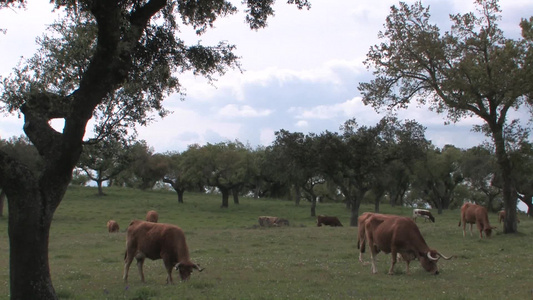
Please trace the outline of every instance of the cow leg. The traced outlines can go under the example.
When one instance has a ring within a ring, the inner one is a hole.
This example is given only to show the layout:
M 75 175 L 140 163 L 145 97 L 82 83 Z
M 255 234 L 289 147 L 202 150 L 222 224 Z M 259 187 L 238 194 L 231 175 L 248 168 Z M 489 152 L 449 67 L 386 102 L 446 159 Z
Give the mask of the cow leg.
M 136 258 L 137 260 L 137 265 L 139 273 L 140 273 L 141 280 L 144 284 L 145 280 L 143 270 L 144 257 L 140 258 Z
M 472 238 L 473 235 L 473 223 L 471 223 L 470 226 L 470 232 Z
M 389 275 L 393 275 L 394 274 L 393 270 L 397 260 L 397 252 L 394 250 L 392 250 L 391 253 L 391 266 L 388 273 Z
M 170 259 L 167 258 L 169 257 L 164 257 L 163 260 L 167 273 L 167 284 L 173 284 L 172 274 L 172 270 L 174 267 L 174 265 L 172 265 Z
M 373 274 L 376 274 L 378 272 L 377 269 L 375 257 L 377 253 L 375 254 L 374 255 L 374 251 L 371 251 L 371 270 Z
M 128 274 L 130 266 L 133 260 L 133 255 L 126 253 L 124 268 L 123 276 L 123 280 L 127 283 Z

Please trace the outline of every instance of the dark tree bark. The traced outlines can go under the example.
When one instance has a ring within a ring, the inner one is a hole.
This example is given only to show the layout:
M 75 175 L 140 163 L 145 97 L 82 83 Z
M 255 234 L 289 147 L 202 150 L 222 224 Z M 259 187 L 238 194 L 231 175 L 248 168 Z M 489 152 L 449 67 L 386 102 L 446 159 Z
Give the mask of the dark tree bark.
M 239 192 L 238 188 L 232 188 L 232 193 L 234 201 L 234 204 L 238 205 L 239 203 Z
M 175 191 L 176 191 L 178 198 L 178 203 L 184 203 L 184 198 L 183 196 L 185 191 L 185 187 L 179 184 L 178 180 L 173 180 L 169 178 L 163 178 L 163 182 L 170 184 Z
M 222 201 L 221 208 L 228 208 L 229 206 L 229 197 L 230 189 L 225 187 L 220 187 L 219 185 L 219 189 L 222 194 Z
M 312 198 L 311 205 L 310 214 L 311 212 L 311 217 L 316 217 L 316 205 L 317 201 L 316 197 L 313 196 Z
M 5 196 L 5 192 L 3 188 L 2 191 L 0 193 L 0 217 L 3 217 L 4 215 L 4 208 Z

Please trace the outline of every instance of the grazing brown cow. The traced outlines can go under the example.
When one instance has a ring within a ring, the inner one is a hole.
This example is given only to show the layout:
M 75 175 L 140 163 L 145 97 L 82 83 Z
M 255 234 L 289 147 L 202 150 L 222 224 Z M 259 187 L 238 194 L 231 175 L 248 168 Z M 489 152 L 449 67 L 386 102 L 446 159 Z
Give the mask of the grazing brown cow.
M 119 224 L 114 220 L 109 220 L 107 223 L 108 232 L 110 233 L 119 232 Z
M 386 219 L 392 217 L 396 217 L 393 215 L 389 215 L 369 212 L 365 212 L 358 217 L 358 236 L 357 247 L 360 251 L 359 256 L 359 261 L 364 264 L 366 264 L 367 263 L 363 261 L 363 252 L 364 254 L 366 248 L 365 246 L 366 242 L 365 225 L 366 221 L 372 216 L 374 216 L 374 220 L 378 220 L 378 219 L 382 221 Z
M 173 283 L 172 276 L 172 268 L 178 270 L 182 281 L 188 280 L 193 269 L 202 270 L 199 265 L 190 261 L 189 252 L 184 233 L 181 228 L 170 224 L 147 222 L 139 220 L 134 220 L 129 225 L 127 231 L 127 236 L 124 271 L 123 279 L 127 282 L 129 268 L 134 258 L 136 259 L 138 268 L 142 282 L 144 282 L 143 264 L 146 257 L 152 260 L 163 259 L 164 264 L 167 271 L 167 283 Z
M 429 219 L 431 221 L 434 223 L 435 221 L 435 219 L 429 210 L 421 209 L 414 209 L 413 212 L 413 219 L 416 223 L 416 218 L 419 217 L 423 217 L 425 221 Z
M 260 216 L 258 219 L 259 225 L 263 227 L 280 226 L 289 226 L 289 221 L 286 219 L 276 217 L 268 216 Z
M 505 210 L 501 210 L 500 212 L 499 210 L 498 217 L 499 223 L 503 223 L 501 222 L 504 221 L 506 216 Z M 517 215 L 517 223 L 520 223 L 520 220 Z
M 466 235 L 466 227 L 467 223 L 470 224 L 470 232 L 472 237 L 472 228 L 474 223 L 476 224 L 480 234 L 480 238 L 483 238 L 483 231 L 486 237 L 490 237 L 493 229 L 496 229 L 496 227 L 491 226 L 489 222 L 488 217 L 487 209 L 482 206 L 470 203 L 465 203 L 461 208 L 461 217 L 458 226 L 461 226 L 461 221 L 463 224 L 463 237 L 467 236 Z
M 155 210 L 151 210 L 147 212 L 146 217 L 146 221 L 156 223 L 158 222 L 158 214 Z
M 372 273 L 377 273 L 375 256 L 381 251 L 385 253 L 391 253 L 391 265 L 388 274 L 393 275 L 393 270 L 399 254 L 406 262 L 407 274 L 410 274 L 409 267 L 410 260 L 418 259 L 425 270 L 435 275 L 439 273 L 438 269 L 437 262 L 441 257 L 447 260 L 452 257 L 446 257 L 437 251 L 428 247 L 417 226 L 411 218 L 399 216 L 392 216 L 384 218 L 380 216 L 370 215 L 364 223 L 365 229 L 366 241 L 369 245 L 371 251 L 372 269 Z
M 328 216 L 321 215 L 317 216 L 317 226 L 321 228 L 322 224 L 326 226 L 338 227 L 342 227 L 343 226 L 339 219 L 337 217 L 333 216 Z

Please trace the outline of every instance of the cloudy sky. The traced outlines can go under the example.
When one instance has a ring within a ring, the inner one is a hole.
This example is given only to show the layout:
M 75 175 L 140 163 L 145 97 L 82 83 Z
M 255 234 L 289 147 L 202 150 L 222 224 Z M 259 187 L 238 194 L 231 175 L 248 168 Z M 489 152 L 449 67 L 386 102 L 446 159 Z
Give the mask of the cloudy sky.
M 205 144 L 237 139 L 254 147 L 271 144 L 278 130 L 283 129 L 293 132 L 311 132 L 336 131 L 347 119 L 354 118 L 362 125 L 374 125 L 384 116 L 363 105 L 357 87 L 359 82 L 367 82 L 373 77 L 362 63 L 370 47 L 379 43 L 377 36 L 383 25 L 392 5 L 398 5 L 398 0 L 312 0 L 311 10 L 301 10 L 280 0 L 275 4 L 275 17 L 271 18 L 267 28 L 257 31 L 248 30 L 241 13 L 217 21 L 215 28 L 199 38 L 190 32 L 183 31 L 183 38 L 193 44 L 200 38 L 203 44 L 215 44 L 222 39 L 237 46 L 236 54 L 242 57 L 243 72 L 230 71 L 211 86 L 202 78 L 186 74 L 180 77 L 186 92 L 185 102 L 176 94 L 165 100 L 164 104 L 173 114 L 138 130 L 141 136 L 156 152 L 183 151 L 191 143 Z M 7 76 L 17 64 L 21 56 L 28 58 L 36 51 L 35 40 L 56 17 L 44 0 L 30 0 L 27 10 L 0 9 L 0 28 L 8 30 L 6 34 L 0 34 L 0 76 Z M 482 123 L 476 119 L 468 119 L 452 125 L 444 125 L 444 116 L 431 113 L 424 108 L 412 107 L 398 114 L 401 119 L 415 119 L 427 128 L 426 137 L 439 147 L 450 144 L 465 148 L 480 144 L 485 138 L 482 134 L 469 132 L 472 125 Z M 508 37 L 518 38 L 520 34 L 519 19 L 533 17 L 533 0 L 501 0 L 500 4 L 503 11 L 500 26 Z M 433 21 L 444 31 L 449 30 L 449 14 L 474 11 L 473 0 L 430 0 L 422 3 L 429 6 Z M 22 134 L 22 120 L 15 116 L 3 116 L 0 125 L 0 138 Z M 234 2 L 240 7 L 240 0 Z

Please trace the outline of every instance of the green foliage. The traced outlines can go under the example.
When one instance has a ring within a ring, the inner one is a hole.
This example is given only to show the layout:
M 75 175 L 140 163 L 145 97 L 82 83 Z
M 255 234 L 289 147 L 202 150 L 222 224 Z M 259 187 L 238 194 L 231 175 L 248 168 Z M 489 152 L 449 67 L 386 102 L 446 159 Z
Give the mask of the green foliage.
M 174 192 L 154 191 L 149 192 L 113 187 L 107 189 L 108 197 L 96 197 L 96 188 L 82 187 L 70 187 L 54 218 L 50 243 L 50 260 L 52 277 L 60 299 L 173 299 L 178 296 L 185 299 L 447 299 L 529 299 L 531 295 L 530 275 L 533 267 L 526 263 L 533 243 L 533 220 L 521 215 L 520 232 L 512 235 L 503 235 L 495 213 L 488 214 L 491 224 L 498 227 L 497 233 L 490 239 L 479 240 L 478 235 L 462 237 L 462 228 L 458 227 L 459 210 L 450 210 L 436 216 L 435 224 L 418 219 L 417 223 L 428 244 L 445 254 L 455 256 L 451 261 L 439 261 L 440 275 L 433 276 L 424 271 L 416 260 L 411 265 L 411 275 L 406 275 L 404 263 L 398 263 L 393 276 L 387 275 L 391 256 L 380 253 L 377 257 L 379 274 L 371 275 L 370 265 L 359 264 L 356 242 L 357 229 L 352 227 L 316 227 L 316 219 L 308 217 L 309 203 L 303 203 L 298 207 L 291 202 L 268 199 L 243 198 L 240 205 L 221 210 L 219 196 L 191 193 L 184 204 L 176 204 Z M 122 277 L 126 227 L 132 219 L 142 219 L 149 208 L 159 211 L 161 222 L 176 224 L 184 229 L 192 259 L 206 269 L 202 273 L 194 272 L 189 282 L 177 282 L 173 285 L 165 285 L 166 274 L 161 261 L 145 261 L 146 284 L 141 283 L 136 267 L 132 264 L 128 285 L 124 284 Z M 7 219 L 0 219 L 0 299 L 7 299 L 9 276 L 8 264 Z M 349 212 L 341 203 L 318 203 L 316 213 L 338 216 L 343 224 L 349 223 Z M 287 218 L 292 226 L 277 228 L 258 228 L 257 217 L 261 215 L 271 215 Z M 412 209 L 382 205 L 382 212 L 410 216 Z M 105 226 L 111 217 L 119 222 L 120 230 L 119 234 L 109 234 Z M 373 206 L 363 204 L 360 211 L 373 211 Z M 370 258 L 368 252 L 364 257 L 367 262 Z
M 44 163 L 37 150 L 29 140 L 26 136 L 20 136 L 18 137 L 13 137 L 8 140 L 4 140 L 0 139 L 0 150 L 5 152 L 19 160 L 23 162 L 34 174 L 38 175 L 43 167 Z

